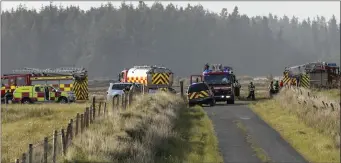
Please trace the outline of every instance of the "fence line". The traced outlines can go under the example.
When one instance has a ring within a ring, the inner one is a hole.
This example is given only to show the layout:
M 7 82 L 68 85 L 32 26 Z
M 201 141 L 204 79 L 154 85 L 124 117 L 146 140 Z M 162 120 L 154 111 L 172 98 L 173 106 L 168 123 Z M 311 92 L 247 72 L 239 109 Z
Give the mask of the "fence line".
M 108 111 L 107 102 L 101 102 L 96 103 L 96 96 L 93 96 L 92 101 L 90 107 L 86 107 L 83 113 L 77 113 L 75 117 L 70 119 L 69 122 L 65 128 L 60 129 L 60 131 L 54 130 L 51 136 L 44 137 L 43 141 L 39 143 L 35 144 L 29 144 L 26 152 L 22 153 L 21 158 L 17 158 L 13 161 L 16 163 L 35 163 L 39 162 L 44 163 L 56 163 L 59 155 L 65 156 L 69 147 L 72 143 L 72 140 L 76 137 L 82 134 L 98 117 L 107 117 Z M 113 97 L 112 102 L 112 108 L 113 110 L 117 109 L 118 110 L 121 108 L 125 110 L 129 108 L 132 104 L 135 98 L 135 94 L 131 91 L 120 95 L 122 96 Z M 184 97 L 183 82 L 180 82 L 181 96 Z M 145 90 L 140 93 L 144 94 L 146 92 Z M 40 147 L 42 149 L 37 149 Z

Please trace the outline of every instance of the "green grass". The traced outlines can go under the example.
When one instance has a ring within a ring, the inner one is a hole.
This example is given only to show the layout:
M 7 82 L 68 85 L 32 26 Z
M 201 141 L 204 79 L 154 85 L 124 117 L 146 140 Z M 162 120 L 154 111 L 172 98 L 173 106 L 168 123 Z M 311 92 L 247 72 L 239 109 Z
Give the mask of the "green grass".
M 250 145 L 253 150 L 258 158 L 264 163 L 267 163 L 271 161 L 269 157 L 263 149 L 259 147 L 259 145 L 254 141 L 256 140 L 253 140 L 251 136 L 248 132 L 246 128 L 242 122 L 238 120 L 236 121 L 235 122 L 238 128 L 242 130 L 245 136 L 246 140 Z
M 66 128 L 68 121 L 76 116 L 77 112 L 83 112 L 87 104 L 44 104 L 40 105 L 36 104 L 30 105 L 12 104 L 14 105 L 2 105 L 1 112 L 2 124 L 2 142 L 1 146 L 2 160 L 5 163 L 13 161 L 15 159 L 20 157 L 22 153 L 27 151 L 29 143 L 35 144 L 37 143 L 41 143 L 46 136 L 52 136 L 54 130 L 56 129 L 60 130 L 62 127 Z
M 162 162 L 169 163 L 178 162 L 178 163 L 182 162 L 195 163 L 203 162 L 212 163 L 223 163 L 222 155 L 221 157 L 218 146 L 218 141 L 211 121 L 207 115 L 204 111 L 202 107 L 197 106 L 189 109 L 185 109 L 181 110 L 180 116 L 175 128 L 176 128 L 176 132 L 181 136 L 173 140 L 174 146 L 169 150 L 169 154 L 173 156 L 173 158 L 178 158 L 171 160 L 162 160 Z
M 309 120 L 305 120 L 292 110 L 286 108 L 291 106 L 293 110 L 293 106 L 289 105 L 285 107 L 277 101 L 273 99 L 274 100 L 265 101 L 254 104 L 251 105 L 252 110 L 262 118 L 266 122 L 273 127 L 276 131 L 300 153 L 310 162 L 340 162 L 340 149 L 335 146 L 335 141 L 333 136 L 325 134 L 317 129 L 318 125 L 319 124 L 315 124 L 315 127 L 306 123 Z M 286 102 L 282 101 L 284 103 Z

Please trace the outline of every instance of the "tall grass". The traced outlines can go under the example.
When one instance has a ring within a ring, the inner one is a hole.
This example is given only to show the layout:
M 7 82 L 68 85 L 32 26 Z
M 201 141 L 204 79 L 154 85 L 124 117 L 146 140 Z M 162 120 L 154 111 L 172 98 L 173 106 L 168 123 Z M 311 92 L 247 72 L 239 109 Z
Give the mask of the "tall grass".
M 176 136 L 176 134 L 173 130 L 175 120 L 178 118 L 179 110 L 185 107 L 185 104 L 181 98 L 167 93 L 158 93 L 153 95 L 147 95 L 137 98 L 134 105 L 128 110 L 122 111 L 120 112 L 116 110 L 109 113 L 110 118 L 99 119 L 83 134 L 78 138 L 73 141 L 73 145 L 69 148 L 65 160 L 69 162 L 79 161 L 82 162 L 116 162 L 125 163 L 129 162 L 150 163 L 159 158 L 165 158 L 163 147 L 167 144 L 169 139 Z
M 39 105 L 35 104 L 29 105 L 14 104 L 10 105 L 2 105 L 1 111 L 2 115 L 2 140 L 1 149 L 2 157 L 1 161 L 6 163 L 10 162 L 19 157 L 22 153 L 27 151 L 28 147 L 28 144 L 33 143 L 33 144 L 40 143 L 47 136 L 52 136 L 53 130 L 58 129 L 58 130 L 66 125 L 70 119 L 76 116 L 77 112 L 82 112 L 88 104 L 87 103 L 79 104 L 74 103 L 72 104 L 45 104 Z
M 284 88 L 279 95 L 274 98 L 283 108 L 288 110 L 292 113 L 296 114 L 304 123 L 311 127 L 316 129 L 320 132 L 328 136 L 333 139 L 336 147 L 339 148 L 340 146 L 340 106 L 338 102 L 328 96 L 321 94 L 316 96 L 311 94 L 311 91 L 303 88 L 298 89 L 288 88 Z

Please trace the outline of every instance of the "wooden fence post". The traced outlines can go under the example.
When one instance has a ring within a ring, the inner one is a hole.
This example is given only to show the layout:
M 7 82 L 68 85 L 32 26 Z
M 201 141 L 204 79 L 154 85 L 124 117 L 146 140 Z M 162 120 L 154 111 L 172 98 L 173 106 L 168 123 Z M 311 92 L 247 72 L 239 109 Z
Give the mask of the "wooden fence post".
M 86 107 L 86 111 L 85 116 L 86 121 L 84 122 L 86 122 L 85 125 L 86 129 L 89 125 L 89 107 Z
M 48 137 L 45 137 L 44 140 L 44 148 L 43 159 L 43 163 L 47 163 L 47 158 L 48 154 L 47 156 L 48 150 Z
M 127 100 L 126 104 L 127 102 L 127 107 L 125 108 L 129 108 L 129 107 L 131 103 L 131 98 L 130 94 L 131 96 L 131 92 L 130 90 L 127 94 Z
M 99 107 L 98 112 L 98 116 L 102 115 L 101 114 L 101 107 Z
M 77 113 L 76 118 L 76 124 L 75 128 L 76 126 L 75 131 L 75 136 L 79 135 L 78 134 L 79 128 L 79 113 Z
M 90 124 L 94 123 L 93 122 L 93 107 L 90 108 L 89 116 Z
M 26 153 L 24 153 L 23 152 L 22 157 L 21 163 L 26 163 Z
M 64 129 L 61 129 L 61 135 L 62 147 L 62 151 L 63 155 L 66 155 L 66 148 L 65 135 Z
M 66 133 L 65 139 L 66 147 L 66 151 L 69 145 L 70 129 L 70 123 L 68 123 Z
M 30 163 L 34 163 L 32 162 L 33 158 L 33 144 L 29 144 L 28 158 L 28 162 Z
M 96 97 L 94 96 L 93 95 L 92 102 L 92 107 L 95 108 L 96 101 Z
M 125 94 L 124 92 L 121 97 L 121 108 L 123 109 L 124 108 L 124 104 Z
M 180 87 L 181 97 L 185 96 L 184 95 L 183 82 L 184 81 L 180 81 Z
M 72 141 L 73 137 L 73 119 L 70 119 L 70 138 Z
M 116 105 L 117 111 L 119 109 L 120 97 L 121 96 L 117 96 L 116 99 L 117 100 Z
M 80 123 L 81 123 L 80 125 L 81 131 L 80 129 L 81 133 L 83 133 L 84 127 L 84 114 L 81 114 L 81 118 Z
M 53 163 L 56 163 L 57 147 L 57 138 L 58 134 L 57 130 L 54 131 L 53 140 L 53 152 L 52 159 Z
M 112 110 L 114 110 L 115 106 L 115 97 L 113 97 L 112 100 Z
M 126 111 L 127 107 L 127 102 L 128 94 L 125 94 L 124 99 L 124 108 Z
M 106 116 L 107 109 L 106 106 L 107 106 L 105 102 L 104 105 L 104 116 Z
M 93 117 L 92 118 L 94 122 L 96 115 L 96 109 L 97 108 L 93 107 L 93 111 L 92 115 Z M 100 104 L 101 104 L 101 103 L 100 102 Z M 100 108 L 100 105 L 99 106 Z

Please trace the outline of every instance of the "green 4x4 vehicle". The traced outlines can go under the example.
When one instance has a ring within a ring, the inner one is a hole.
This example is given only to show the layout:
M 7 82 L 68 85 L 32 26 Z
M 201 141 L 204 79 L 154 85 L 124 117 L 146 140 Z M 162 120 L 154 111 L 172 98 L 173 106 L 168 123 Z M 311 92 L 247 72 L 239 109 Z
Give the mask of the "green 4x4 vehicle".
M 13 103 L 23 103 L 25 104 L 41 102 L 41 103 L 54 102 L 67 103 L 71 102 L 75 102 L 76 98 L 75 99 L 75 94 L 71 91 L 65 92 L 67 91 L 60 91 L 57 89 L 51 86 L 39 85 L 35 85 L 33 86 L 21 86 L 17 87 L 13 93 Z

